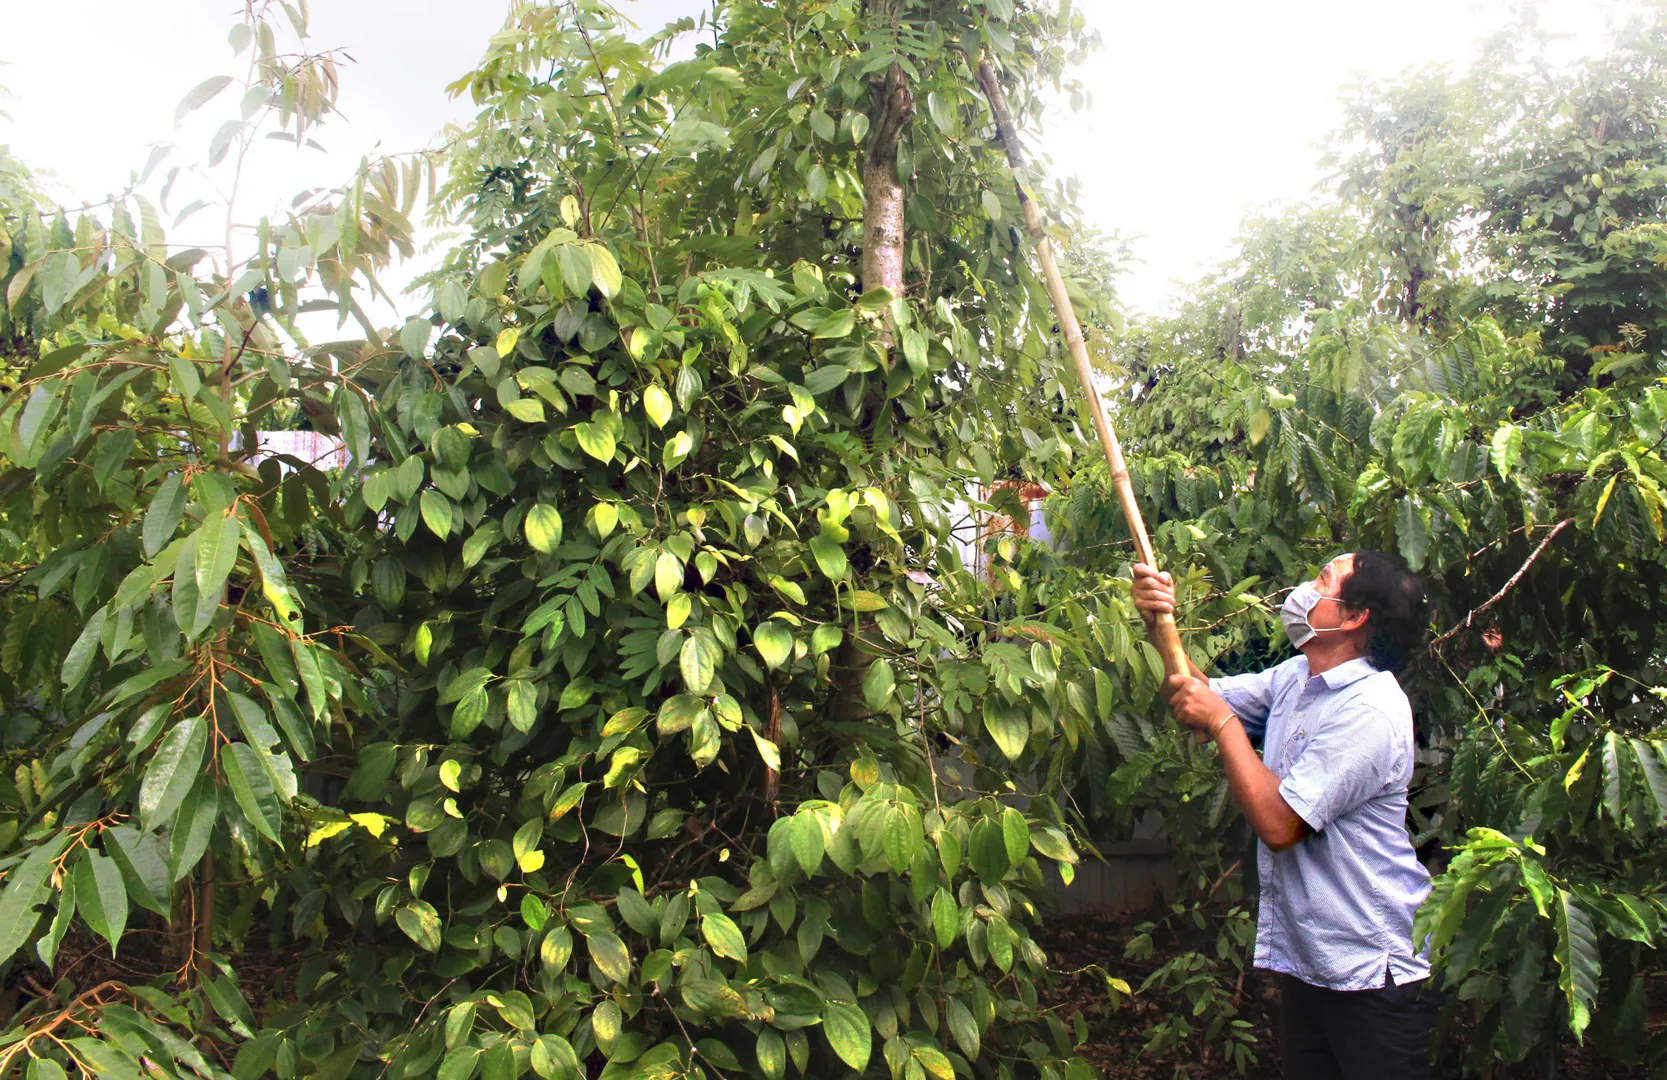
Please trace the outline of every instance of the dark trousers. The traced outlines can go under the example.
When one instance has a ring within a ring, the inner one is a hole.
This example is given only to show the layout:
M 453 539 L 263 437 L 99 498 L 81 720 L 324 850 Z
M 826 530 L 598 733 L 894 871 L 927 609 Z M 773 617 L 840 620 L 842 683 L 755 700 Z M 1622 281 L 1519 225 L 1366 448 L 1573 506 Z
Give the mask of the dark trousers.
M 1435 1075 L 1429 1063 L 1430 1038 L 1439 1007 L 1438 993 L 1425 978 L 1405 985 L 1358 991 L 1337 991 L 1314 986 L 1281 974 L 1280 1033 L 1284 1080 L 1429 1080 Z

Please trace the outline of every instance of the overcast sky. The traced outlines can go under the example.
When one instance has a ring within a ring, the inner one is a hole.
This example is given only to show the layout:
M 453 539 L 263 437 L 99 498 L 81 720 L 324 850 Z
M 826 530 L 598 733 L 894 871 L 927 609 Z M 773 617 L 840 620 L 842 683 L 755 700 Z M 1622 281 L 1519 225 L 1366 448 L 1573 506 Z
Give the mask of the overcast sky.
M 1430 62 L 1462 66 L 1479 38 L 1514 20 L 1506 0 L 1401 0 L 1392 7 L 1349 0 L 1217 0 L 1139 4 L 1110 0 L 1076 0 L 1101 31 L 1106 47 L 1081 71 L 1094 99 L 1089 112 L 1057 111 L 1045 140 L 1056 170 L 1080 178 L 1084 211 L 1100 229 L 1132 238 L 1138 261 L 1120 287 L 1126 302 L 1138 310 L 1160 310 L 1193 278 L 1227 255 L 1239 223 L 1248 213 L 1306 198 L 1321 179 L 1318 147 L 1341 119 L 1340 90 L 1358 78 L 1382 79 Z M 6 0 L 8 34 L 0 43 L 0 82 L 11 94 L 1 102 L 0 143 L 49 176 L 51 194 L 72 205 L 117 191 L 158 142 L 178 142 L 180 162 L 200 157 L 213 130 L 235 105 L 229 93 L 176 130 L 172 114 L 185 92 L 211 74 L 242 74 L 225 41 L 236 0 Z M 355 61 L 344 68 L 340 116 L 319 135 L 327 154 L 264 147 L 239 196 L 247 219 L 309 186 L 339 184 L 366 151 L 415 149 L 430 144 L 444 123 L 468 118 L 470 105 L 446 99 L 444 85 L 472 66 L 506 10 L 501 0 L 312 0 L 313 48 L 342 47 Z M 1569 55 L 1596 49 L 1616 4 L 1602 0 L 1544 0 L 1542 25 L 1569 35 Z M 642 0 L 622 5 L 644 27 L 702 8 L 700 0 Z M 211 210 L 202 212 L 176 232 L 191 243 L 220 235 Z

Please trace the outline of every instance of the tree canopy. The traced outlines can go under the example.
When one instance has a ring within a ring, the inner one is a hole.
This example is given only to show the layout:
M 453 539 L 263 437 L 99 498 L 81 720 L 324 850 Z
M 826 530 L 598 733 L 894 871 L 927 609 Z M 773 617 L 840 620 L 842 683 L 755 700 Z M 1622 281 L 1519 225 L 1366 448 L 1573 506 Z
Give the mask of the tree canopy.
M 522 4 L 453 91 L 473 98 L 479 118 L 441 157 L 368 160 L 351 182 L 243 230 L 230 207 L 224 248 L 178 250 L 165 242 L 158 207 L 134 191 L 76 219 L 21 198 L 9 205 L 4 330 L 13 343 L 0 500 L 9 567 L 4 636 L 7 778 L 0 796 L 0 956 L 28 989 L 8 1016 L 0 1070 L 237 1077 L 624 1077 L 889 1071 L 895 1079 L 1087 1075 L 1072 1032 L 1038 1000 L 1041 864 L 1077 861 L 1052 745 L 1091 722 L 1068 709 L 1064 668 L 1087 657 L 960 562 L 951 513 L 976 487 L 1012 470 L 1063 476 L 1076 442 L 1056 421 L 1061 382 L 1046 305 L 1011 220 L 1016 197 L 970 72 L 991 55 L 1027 128 L 1090 39 L 1080 13 L 1008 3 L 728 4 L 639 42 L 605 3 Z M 208 161 L 237 169 L 267 131 L 297 142 L 335 108 L 334 58 L 306 52 L 303 9 L 256 4 L 230 36 L 250 75 L 205 80 L 181 111 L 244 93 Z M 429 281 L 433 304 L 385 333 L 365 313 L 379 270 L 411 247 L 411 216 L 425 197 L 460 235 Z M 260 432 L 290 426 L 341 439 L 345 469 L 260 450 Z M 354 336 L 310 342 L 302 316 L 323 310 Z M 670 42 L 700 30 L 692 59 L 667 62 Z

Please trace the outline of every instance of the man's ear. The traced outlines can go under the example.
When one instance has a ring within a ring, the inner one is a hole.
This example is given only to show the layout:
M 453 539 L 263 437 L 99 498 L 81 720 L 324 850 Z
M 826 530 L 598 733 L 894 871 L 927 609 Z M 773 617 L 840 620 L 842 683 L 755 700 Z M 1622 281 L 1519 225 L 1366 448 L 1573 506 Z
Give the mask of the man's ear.
M 1340 621 L 1338 629 L 1344 631 L 1354 631 L 1363 628 L 1370 619 L 1370 609 L 1365 607 L 1357 609 L 1343 603 L 1340 607 Z

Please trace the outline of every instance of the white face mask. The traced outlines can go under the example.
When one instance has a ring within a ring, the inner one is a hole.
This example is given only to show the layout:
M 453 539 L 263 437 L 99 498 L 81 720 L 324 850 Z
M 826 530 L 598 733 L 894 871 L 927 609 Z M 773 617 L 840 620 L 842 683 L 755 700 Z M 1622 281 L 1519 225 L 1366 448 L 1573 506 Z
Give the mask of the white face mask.
M 1328 597 L 1320 593 L 1312 581 L 1305 581 L 1294 589 L 1287 597 L 1281 608 L 1281 618 L 1286 632 L 1293 646 L 1299 649 L 1313 639 L 1319 632 L 1339 631 L 1342 627 L 1318 628 L 1311 626 L 1308 615 L 1321 599 L 1341 599 L 1337 597 Z

